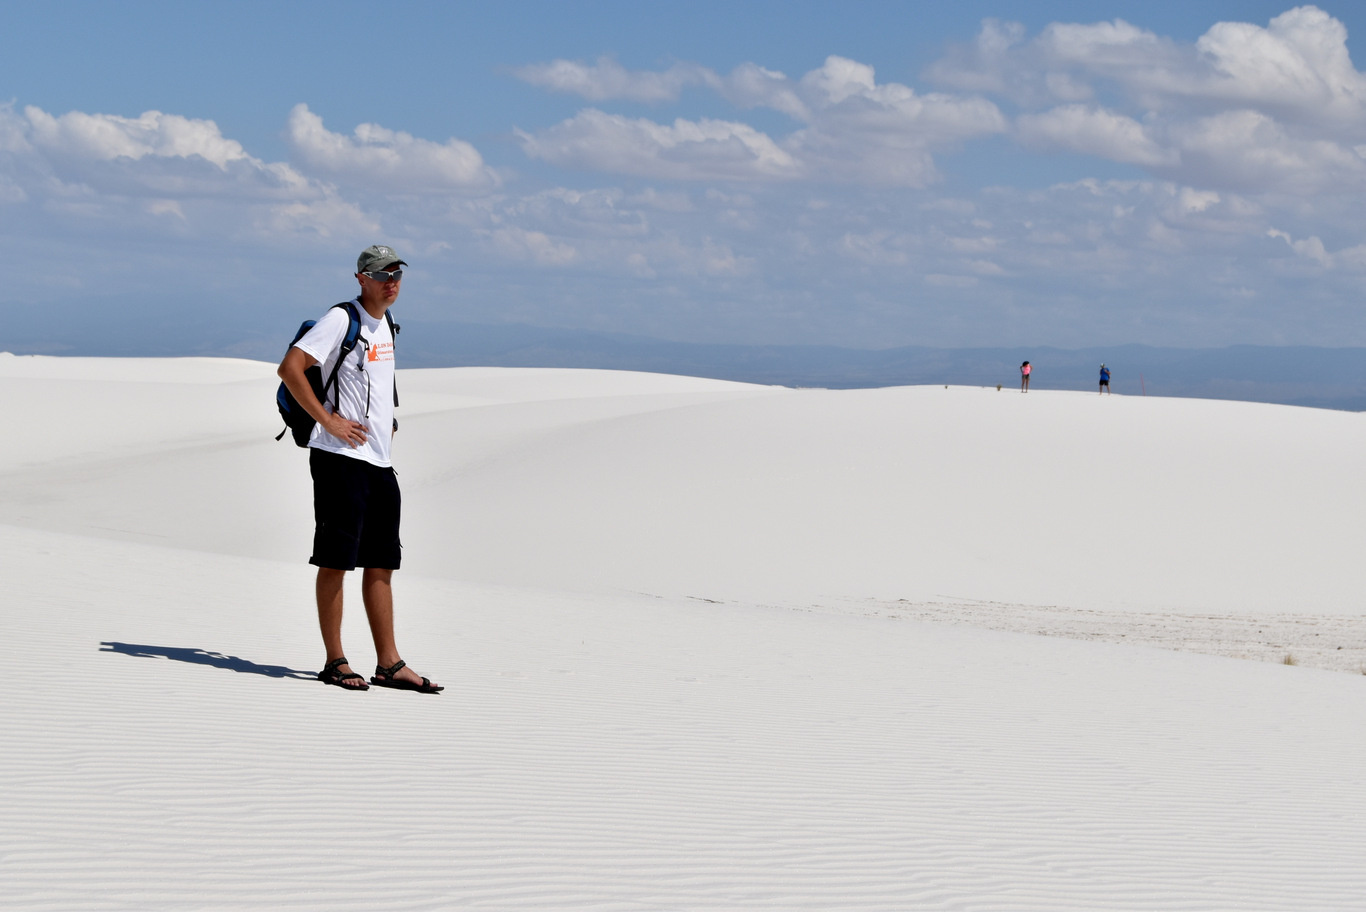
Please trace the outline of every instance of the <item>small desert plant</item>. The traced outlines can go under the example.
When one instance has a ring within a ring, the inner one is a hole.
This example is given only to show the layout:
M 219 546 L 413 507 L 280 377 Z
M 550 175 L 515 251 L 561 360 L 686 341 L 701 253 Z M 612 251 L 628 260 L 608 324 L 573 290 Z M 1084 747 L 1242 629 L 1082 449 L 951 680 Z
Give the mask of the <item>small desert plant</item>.
M 1294 654 L 1287 653 L 1281 663 L 1288 666 L 1294 666 L 1298 665 L 1298 660 L 1292 655 Z
M 1002 384 L 998 383 L 996 387 L 997 391 L 1001 391 L 1002 387 Z

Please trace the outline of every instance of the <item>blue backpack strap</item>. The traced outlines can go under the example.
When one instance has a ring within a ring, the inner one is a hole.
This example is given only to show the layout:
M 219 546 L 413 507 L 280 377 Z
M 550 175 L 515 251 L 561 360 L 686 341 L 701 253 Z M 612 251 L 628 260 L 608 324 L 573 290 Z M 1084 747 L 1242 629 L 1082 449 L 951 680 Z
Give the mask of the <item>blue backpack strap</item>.
M 343 358 L 354 349 L 359 338 L 361 323 L 358 311 L 354 301 L 346 301 L 333 306 L 333 307 L 346 309 L 349 319 L 348 329 L 340 344 L 340 353 Z

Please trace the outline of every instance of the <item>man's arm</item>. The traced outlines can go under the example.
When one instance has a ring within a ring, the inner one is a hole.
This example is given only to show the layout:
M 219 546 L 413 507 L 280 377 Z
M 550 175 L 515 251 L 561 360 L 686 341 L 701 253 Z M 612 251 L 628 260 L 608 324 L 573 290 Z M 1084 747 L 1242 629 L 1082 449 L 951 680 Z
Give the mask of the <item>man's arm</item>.
M 291 346 L 278 368 L 277 374 L 298 403 L 330 434 L 354 447 L 364 443 L 366 439 L 365 427 L 338 414 L 329 413 L 316 396 L 305 374 L 305 370 L 319 362 L 300 348 Z

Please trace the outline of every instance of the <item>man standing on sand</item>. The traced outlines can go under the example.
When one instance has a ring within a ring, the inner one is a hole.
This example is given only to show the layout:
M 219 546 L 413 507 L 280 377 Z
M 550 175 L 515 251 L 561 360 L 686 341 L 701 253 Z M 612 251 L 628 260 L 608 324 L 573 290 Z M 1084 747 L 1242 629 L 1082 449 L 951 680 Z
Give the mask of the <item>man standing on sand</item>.
M 347 307 L 333 307 L 289 349 L 277 373 L 300 405 L 318 422 L 309 441 L 310 469 L 314 486 L 315 538 L 310 562 L 318 567 L 316 589 L 318 613 L 327 662 L 318 679 L 350 690 L 368 690 L 364 677 L 352 671 L 342 649 L 343 582 L 347 571 L 363 566 L 362 597 L 377 654 L 377 668 L 370 684 L 435 694 L 443 689 L 412 671 L 400 657 L 395 643 L 391 576 L 400 564 L 400 493 L 390 459 L 394 421 L 394 340 L 388 311 L 399 295 L 405 264 L 389 246 L 369 246 L 358 258 L 356 277 L 361 291 L 352 304 L 361 324 L 357 343 L 336 372 L 336 387 L 325 392 L 326 403 L 319 400 L 304 371 L 320 364 L 324 378 L 331 375 L 351 320 Z
M 1099 378 L 1099 388 L 1101 394 L 1109 394 L 1110 390 L 1110 382 L 1111 372 L 1103 362 L 1100 367 Z

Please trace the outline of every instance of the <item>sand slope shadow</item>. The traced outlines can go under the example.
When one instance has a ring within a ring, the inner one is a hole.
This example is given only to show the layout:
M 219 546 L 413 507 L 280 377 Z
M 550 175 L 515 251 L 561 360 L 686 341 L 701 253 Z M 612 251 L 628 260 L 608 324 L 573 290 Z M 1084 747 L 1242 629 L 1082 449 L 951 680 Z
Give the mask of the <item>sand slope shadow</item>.
M 278 665 L 263 665 L 241 658 L 194 648 L 155 646 L 114 642 L 101 642 L 101 651 L 114 652 L 137 657 L 162 658 L 226 669 L 236 672 L 256 674 L 276 678 L 287 678 L 316 680 L 316 673 L 298 670 Z

